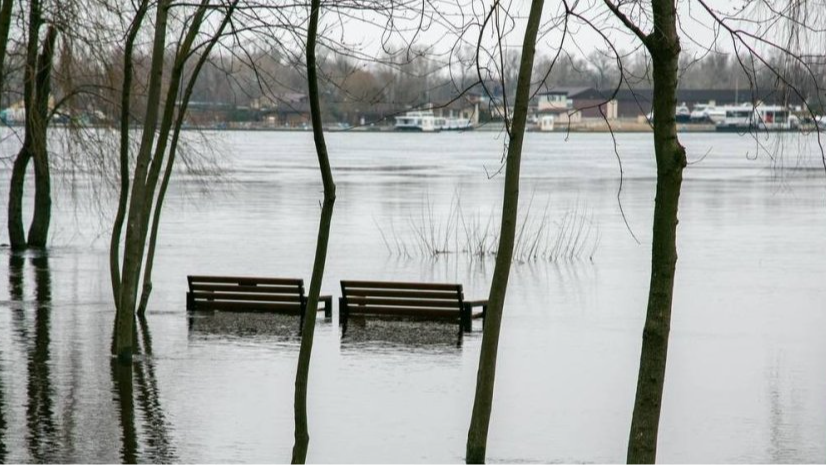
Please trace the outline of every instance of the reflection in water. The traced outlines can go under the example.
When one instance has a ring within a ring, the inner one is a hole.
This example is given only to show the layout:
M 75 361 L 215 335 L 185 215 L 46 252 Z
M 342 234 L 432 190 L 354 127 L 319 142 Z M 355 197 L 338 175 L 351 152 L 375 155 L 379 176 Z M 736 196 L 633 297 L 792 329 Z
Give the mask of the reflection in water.
M 22 279 L 24 260 L 24 256 L 17 254 L 9 254 L 9 274 L 8 272 L 10 298 L 12 302 L 21 303 L 23 296 L 23 277 Z M 6 406 L 3 380 L 5 375 L 2 365 L 0 365 L 0 463 L 6 463 L 6 456 L 7 452 L 6 441 L 6 435 L 7 423 L 5 413 Z M 14 307 L 19 309 L 19 306 Z M 0 357 L 1 362 L 3 357 Z
M 271 313 L 231 312 L 217 311 L 213 313 L 198 312 L 189 314 L 188 327 L 191 335 L 203 336 L 240 337 L 246 338 L 263 336 L 284 341 L 296 341 L 301 340 L 295 329 L 298 319 L 295 315 Z
M 170 428 L 161 406 L 152 356 L 152 345 L 150 332 L 144 317 L 138 317 L 138 323 L 135 327 L 135 337 L 139 342 L 139 352 L 142 354 L 131 363 L 123 364 L 114 359 L 111 361 L 112 376 L 116 399 L 119 408 L 122 439 L 120 454 L 122 462 L 127 463 L 145 462 L 158 463 L 169 463 L 178 461 L 169 437 Z M 139 456 L 139 442 L 136 425 L 138 420 L 135 405 L 135 398 L 145 423 L 141 429 L 145 435 L 144 454 Z
M 137 463 L 137 438 L 135 424 L 135 415 L 133 395 L 133 363 L 119 363 L 114 357 L 111 362 L 111 369 L 112 379 L 115 390 L 115 398 L 119 407 L 121 432 L 122 436 L 122 443 L 120 451 L 121 463 Z
M 152 344 L 151 335 L 145 317 L 142 315 L 137 317 L 140 334 L 140 348 L 142 356 L 135 366 L 135 381 L 138 392 L 137 400 L 145 417 L 146 446 L 147 456 L 142 457 L 142 461 L 154 463 L 169 463 L 178 461 L 169 438 L 170 427 L 162 408 L 155 374 L 152 351 Z
M 798 411 L 799 407 L 796 403 L 796 394 L 795 383 L 789 383 L 792 387 L 784 387 L 784 379 L 782 353 L 775 354 L 767 372 L 768 379 L 769 417 L 769 441 L 768 454 L 771 463 L 801 463 L 806 461 L 803 454 L 794 445 L 801 443 L 799 436 L 798 425 L 799 420 L 794 418 L 794 414 Z M 783 393 L 791 397 L 791 405 L 785 405 Z M 784 376 L 790 376 L 786 372 Z
M 34 343 L 28 354 L 28 374 L 26 415 L 28 431 L 27 442 L 32 459 L 37 462 L 51 462 L 55 444 L 54 394 L 50 377 L 50 331 L 51 289 L 50 274 L 47 255 L 43 254 L 31 257 L 35 278 L 35 298 L 36 302 Z
M 11 301 L 12 317 L 12 322 L 15 329 L 15 333 L 20 343 L 25 345 L 29 334 L 24 307 L 24 273 L 25 255 L 17 253 L 11 253 L 9 256 L 9 272 L 8 276 L 9 282 L 9 293 Z
M 349 317 L 347 333 L 342 340 L 344 347 L 351 347 L 368 348 L 375 347 L 384 350 L 396 347 L 407 351 L 411 349 L 442 350 L 454 351 L 456 347 L 461 349 L 464 333 L 458 329 L 458 325 L 453 323 L 402 318 L 384 318 L 372 316 L 367 318 L 354 315 Z
M 5 445 L 6 429 L 5 408 L 4 389 L 3 382 L 4 374 L 2 365 L 0 365 L 0 463 L 6 463 L 6 443 Z M 2 361 L 2 357 L 0 354 L 0 361 Z
M 14 253 L 10 253 L 9 258 L 9 271 L 8 275 L 9 283 L 9 293 L 12 301 L 21 302 L 23 298 L 23 268 L 25 260 L 24 256 L 22 254 Z

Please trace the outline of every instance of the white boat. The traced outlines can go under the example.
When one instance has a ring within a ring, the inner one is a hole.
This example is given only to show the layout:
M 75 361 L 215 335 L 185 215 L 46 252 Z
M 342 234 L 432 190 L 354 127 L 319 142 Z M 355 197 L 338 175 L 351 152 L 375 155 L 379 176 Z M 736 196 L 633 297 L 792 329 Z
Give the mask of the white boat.
M 538 119 L 538 127 L 539 131 L 544 132 L 549 132 L 554 131 L 555 121 L 555 117 L 552 115 L 545 115 Z
M 712 123 L 717 124 L 725 119 L 725 107 L 718 107 L 708 104 L 696 104 L 690 114 L 690 121 L 693 123 Z
M 743 105 L 722 107 L 725 111 L 725 118 L 716 124 L 716 131 L 743 132 L 750 130 L 769 131 L 793 131 L 799 129 L 800 119 L 791 113 L 788 108 L 780 106 L 762 106 Z
M 462 131 L 473 130 L 474 128 L 471 120 L 463 118 L 437 118 L 437 123 L 442 131 Z
M 441 130 L 441 125 L 437 124 L 437 120 L 432 111 L 411 111 L 402 116 L 395 117 L 396 122 L 395 123 L 394 129 L 398 131 L 431 132 L 435 132 Z
M 675 118 L 677 123 L 686 123 L 690 122 L 690 118 L 691 112 L 688 107 L 684 102 L 682 105 L 676 107 L 675 114 Z

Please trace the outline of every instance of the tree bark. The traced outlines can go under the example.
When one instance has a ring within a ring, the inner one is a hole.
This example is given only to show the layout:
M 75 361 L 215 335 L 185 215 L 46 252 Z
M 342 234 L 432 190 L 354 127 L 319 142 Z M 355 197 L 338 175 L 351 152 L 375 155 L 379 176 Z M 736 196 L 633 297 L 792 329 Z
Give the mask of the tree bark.
M 154 259 L 162 209 L 175 161 L 180 133 L 197 78 L 209 55 L 223 33 L 230 20 L 239 0 L 235 0 L 230 4 L 220 26 L 203 51 L 192 72 L 178 107 L 177 116 L 174 123 L 172 139 L 169 145 L 169 153 L 163 177 L 154 209 L 144 272 L 143 285 L 137 315 L 144 315 L 147 307 L 152 288 L 152 272 L 154 265 Z M 188 46 L 186 49 L 182 48 L 180 56 L 185 60 L 189 52 Z M 182 80 L 183 65 L 182 61 L 177 77 Z M 193 22 L 193 29 L 196 24 L 200 25 L 201 19 L 197 19 L 197 23 Z M 174 97 L 170 93 L 167 98 Z
M 47 32 L 42 52 L 38 59 L 35 81 L 35 101 L 32 126 L 33 134 L 32 157 L 34 161 L 35 175 L 35 194 L 34 215 L 29 229 L 28 240 L 28 246 L 34 248 L 44 248 L 47 242 L 51 213 L 51 185 L 47 143 L 47 133 L 49 109 L 49 99 L 51 92 L 51 78 L 55 43 L 57 36 L 57 30 L 54 26 L 50 26 Z
M 118 206 L 111 236 L 109 256 L 110 266 L 110 275 L 117 314 L 119 310 L 121 281 L 120 274 L 120 246 L 123 223 L 124 223 L 129 193 L 129 149 L 130 105 L 132 93 L 133 69 L 133 55 L 134 43 L 147 11 L 148 0 L 142 0 L 137 9 L 135 18 L 128 31 L 124 49 L 123 83 L 121 93 L 120 138 L 119 154 L 120 158 L 120 188 Z M 116 321 L 120 318 L 116 314 Z
M 500 237 L 485 319 L 473 409 L 467 440 L 466 453 L 466 463 L 484 463 L 486 455 L 486 445 L 492 407 L 498 346 L 503 310 L 513 253 L 516 230 L 521 158 L 521 154 L 531 89 L 531 81 L 537 38 L 544 0 L 532 0 L 524 38 L 513 117 L 507 153 L 502 220 L 500 228 Z
M 5 62 L 8 46 L 8 38 L 10 30 L 12 15 L 12 11 L 14 0 L 3 0 L 0 4 L 0 95 L 2 95 L 2 91 L 4 87 L 6 73 Z
M 23 225 L 22 200 L 24 195 L 25 177 L 28 164 L 32 157 L 30 146 L 30 141 L 27 145 L 25 138 L 23 146 L 13 162 L 12 173 L 10 180 L 10 186 L 7 225 L 8 229 L 11 249 L 15 251 L 23 250 L 27 247 L 25 232 Z
M 114 336 L 113 353 L 122 361 L 131 360 L 134 345 L 133 328 L 138 284 L 143 257 L 143 231 L 141 217 L 145 202 L 146 177 L 151 159 L 160 104 L 160 96 L 163 77 L 163 67 L 167 22 L 171 0 L 162 0 L 157 7 L 150 74 L 150 80 L 147 95 L 147 110 L 144 122 L 142 139 L 137 159 L 128 210 L 127 228 L 124 249 L 120 288 L 118 299 Z
M 320 4 L 320 0 L 312 0 L 306 51 L 308 90 L 314 139 L 321 174 L 324 187 L 324 200 L 321 215 L 314 263 L 302 330 L 302 336 L 296 375 L 294 408 L 295 418 L 294 444 L 291 463 L 302 464 L 306 462 L 309 440 L 307 409 L 307 392 L 309 372 L 320 291 L 324 273 L 334 205 L 336 197 L 336 188 L 333 178 L 323 131 L 319 96 L 316 57 L 315 52 Z
M 674 0 L 653 0 L 654 32 L 647 36 L 646 45 L 652 57 L 653 69 L 653 86 L 654 138 L 657 167 L 657 181 L 653 228 L 650 286 L 633 415 L 629 439 L 627 463 L 655 463 L 658 431 L 665 375 L 677 257 L 676 232 L 678 221 L 678 208 L 683 169 L 686 165 L 685 151 L 677 138 L 676 111 L 676 97 L 680 48 L 676 22 L 676 8 Z
M 29 5 L 29 18 L 27 32 L 27 44 L 24 75 L 24 86 L 23 95 L 25 114 L 25 132 L 23 144 L 13 164 L 12 176 L 10 182 L 10 187 L 7 222 L 11 250 L 24 250 L 27 246 L 26 237 L 23 224 L 22 203 L 24 192 L 26 170 L 33 155 L 33 119 L 35 103 L 35 83 L 37 71 L 39 32 L 42 21 L 40 0 L 32 0 Z

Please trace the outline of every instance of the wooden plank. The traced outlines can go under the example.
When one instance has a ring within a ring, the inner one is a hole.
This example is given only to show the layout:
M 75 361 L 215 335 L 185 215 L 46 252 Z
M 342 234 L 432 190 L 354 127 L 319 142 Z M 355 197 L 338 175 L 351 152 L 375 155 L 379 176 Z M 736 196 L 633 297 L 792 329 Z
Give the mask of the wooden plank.
M 198 302 L 205 299 L 210 300 L 239 300 L 258 301 L 281 302 L 301 302 L 302 298 L 297 293 L 291 294 L 276 294 L 254 293 L 217 292 L 201 291 L 195 291 L 191 293 Z
M 457 291 L 461 288 L 461 284 L 427 283 L 401 282 L 377 281 L 341 281 L 342 287 L 349 288 L 398 289 L 411 289 L 434 290 L 453 290 Z
M 271 278 L 263 277 L 241 276 L 212 276 L 192 275 L 187 277 L 190 283 L 229 283 L 244 284 L 248 285 L 253 284 L 265 284 L 274 285 L 293 286 L 297 287 L 303 285 L 303 279 L 285 278 Z
M 293 294 L 298 295 L 300 289 L 296 287 L 280 286 L 245 286 L 222 284 L 192 284 L 190 287 L 192 291 L 202 291 L 254 293 L 285 294 Z
M 458 290 L 454 289 L 447 291 L 429 291 L 382 289 L 377 289 L 347 288 L 346 293 L 348 297 L 355 296 L 367 296 L 386 297 L 405 298 L 409 297 L 414 298 L 442 299 L 449 300 L 457 300 L 460 294 Z
M 346 299 L 349 307 L 365 305 L 368 306 L 386 306 L 409 307 L 447 308 L 448 309 L 461 309 L 460 301 L 456 298 L 452 300 L 406 299 L 377 298 L 365 297 L 354 297 L 348 296 Z
M 299 314 L 301 313 L 301 306 L 297 304 L 277 303 L 245 302 L 229 301 L 196 301 L 196 310 L 212 310 L 235 311 L 268 311 Z
M 353 306 L 348 305 L 347 309 L 350 315 L 364 314 L 387 315 L 412 316 L 417 316 L 437 318 L 459 318 L 460 314 L 459 310 L 451 310 L 427 308 L 405 307 L 366 306 L 365 307 Z

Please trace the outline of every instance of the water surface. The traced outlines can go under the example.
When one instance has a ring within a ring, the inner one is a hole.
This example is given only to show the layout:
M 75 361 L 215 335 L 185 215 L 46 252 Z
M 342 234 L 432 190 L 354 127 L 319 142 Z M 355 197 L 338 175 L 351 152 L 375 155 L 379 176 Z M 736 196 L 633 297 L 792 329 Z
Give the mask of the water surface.
M 297 322 L 285 317 L 218 315 L 188 321 L 185 309 L 186 274 L 230 274 L 310 278 L 322 189 L 310 133 L 217 133 L 214 148 L 224 156 L 228 176 L 205 186 L 184 173 L 174 181 L 163 219 L 147 325 L 140 334 L 147 353 L 130 369 L 112 369 L 109 354 L 113 314 L 106 248 L 114 198 L 104 199 L 102 209 L 90 206 L 91 189 L 82 174 L 58 183 L 49 255 L 0 253 L 0 462 L 90 462 L 142 461 L 219 462 L 286 462 L 291 451 L 293 382 L 298 352 Z M 731 134 L 684 134 L 689 160 L 680 207 L 679 258 L 658 457 L 662 462 L 822 462 L 826 456 L 826 293 L 826 179 L 814 137 L 757 140 Z M 524 145 L 522 205 L 533 199 L 529 218 L 554 233 L 571 215 L 588 218 L 600 242 L 571 260 L 529 259 L 514 266 L 507 296 L 488 453 L 491 462 L 623 462 L 632 407 L 647 292 L 655 169 L 650 134 L 618 135 L 617 144 L 623 170 L 619 209 L 620 171 L 611 138 L 598 134 L 529 134 Z M 330 134 L 327 139 L 338 189 L 324 292 L 338 297 L 341 278 L 463 282 L 468 299 L 486 297 L 494 260 L 461 253 L 464 229 L 445 234 L 459 199 L 464 224 L 486 224 L 500 207 L 503 176 L 495 176 L 503 151 L 503 137 L 494 133 L 423 134 Z M 461 462 L 463 458 L 479 353 L 480 323 L 458 344 L 453 328 L 433 324 L 363 322 L 342 341 L 336 321 L 318 319 L 309 390 L 310 462 Z M 446 235 L 449 253 L 433 258 L 417 251 L 416 226 Z M 6 199 L 10 170 L 0 170 L 0 198 Z M 13 152 L 14 140 L 6 141 L 3 155 Z M 407 244 L 409 253 L 399 254 L 398 244 Z

